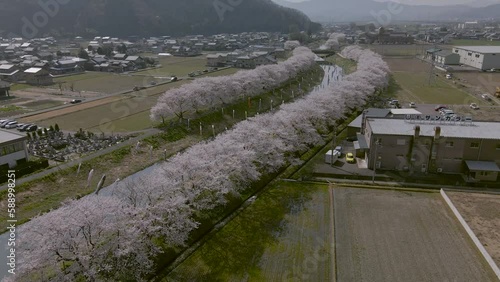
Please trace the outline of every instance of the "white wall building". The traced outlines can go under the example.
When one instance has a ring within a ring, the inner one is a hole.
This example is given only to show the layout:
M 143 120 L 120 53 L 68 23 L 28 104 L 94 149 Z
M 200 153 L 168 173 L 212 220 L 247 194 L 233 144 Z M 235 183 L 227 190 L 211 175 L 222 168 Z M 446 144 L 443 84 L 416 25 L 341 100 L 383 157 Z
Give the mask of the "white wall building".
M 10 131 L 0 129 L 0 170 L 3 170 L 3 168 L 13 168 L 19 164 L 28 160 L 29 157 L 26 145 L 27 136 L 23 135 Z
M 460 64 L 470 66 L 482 70 L 496 69 L 500 69 L 500 46 L 455 46 L 453 49 L 453 53 L 460 55 Z

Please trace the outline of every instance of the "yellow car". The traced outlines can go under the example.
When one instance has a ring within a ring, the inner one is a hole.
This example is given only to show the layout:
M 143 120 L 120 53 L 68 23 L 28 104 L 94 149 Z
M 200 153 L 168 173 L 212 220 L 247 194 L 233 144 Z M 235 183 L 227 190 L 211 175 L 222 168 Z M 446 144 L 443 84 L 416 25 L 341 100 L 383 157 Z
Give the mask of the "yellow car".
M 347 163 L 355 163 L 356 161 L 354 157 L 353 153 L 350 153 L 346 154 L 346 159 Z

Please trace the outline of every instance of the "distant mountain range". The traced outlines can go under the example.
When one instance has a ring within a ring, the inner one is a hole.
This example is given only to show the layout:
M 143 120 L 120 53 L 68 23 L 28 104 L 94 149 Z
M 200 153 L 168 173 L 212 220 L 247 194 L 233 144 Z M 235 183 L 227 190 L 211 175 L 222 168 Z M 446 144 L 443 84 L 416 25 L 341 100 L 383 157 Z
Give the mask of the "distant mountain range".
M 137 35 L 146 36 L 196 34 L 233 33 L 247 31 L 277 31 L 288 32 L 294 25 L 301 30 L 316 30 L 320 28 L 320 24 L 312 23 L 308 17 L 301 12 L 288 8 L 281 7 L 270 0 L 245 0 L 241 1 L 227 0 L 96 0 L 43 1 L 32 0 L 0 0 L 0 36 L 39 37 L 46 35 L 57 35 L 91 33 L 102 35 L 117 36 Z M 44 6 L 39 3 L 51 3 L 53 4 Z
M 388 2 L 377 2 L 370 0 L 356 0 L 352 1 L 342 0 L 310 0 L 298 3 L 295 3 L 284 0 L 272 0 L 278 4 L 301 11 L 315 21 L 328 22 L 373 21 L 382 25 L 389 21 L 448 21 L 457 20 L 461 21 L 477 19 L 500 18 L 500 4 L 496 4 L 485 7 L 472 7 L 464 5 L 439 6 L 419 5 L 407 5 Z M 390 19 L 386 16 L 390 14 Z

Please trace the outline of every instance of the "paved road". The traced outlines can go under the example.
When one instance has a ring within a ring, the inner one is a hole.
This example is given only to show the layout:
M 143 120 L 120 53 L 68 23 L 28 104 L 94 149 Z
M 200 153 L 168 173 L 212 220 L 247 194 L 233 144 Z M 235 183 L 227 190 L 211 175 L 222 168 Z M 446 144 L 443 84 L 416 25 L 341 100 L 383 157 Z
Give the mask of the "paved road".
M 30 175 L 16 180 L 16 185 L 18 185 L 41 178 L 58 171 L 73 167 L 79 164 L 109 153 L 129 145 L 135 144 L 139 141 L 154 135 L 161 132 L 160 130 L 156 129 L 150 129 L 143 134 L 119 144 L 99 151 L 75 160 L 67 162 L 55 167 L 45 170 L 41 172 Z M 0 191 L 7 189 L 7 184 L 0 187 Z

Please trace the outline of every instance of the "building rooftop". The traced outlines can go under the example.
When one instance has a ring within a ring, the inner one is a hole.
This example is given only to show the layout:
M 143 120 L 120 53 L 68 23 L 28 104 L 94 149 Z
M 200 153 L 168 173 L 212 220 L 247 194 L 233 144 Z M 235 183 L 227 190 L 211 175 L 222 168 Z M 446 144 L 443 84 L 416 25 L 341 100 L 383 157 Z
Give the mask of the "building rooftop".
M 367 120 L 374 134 L 395 135 L 399 135 L 403 136 L 414 135 L 414 127 L 419 124 L 420 128 L 420 136 L 426 136 L 431 137 L 435 135 L 435 127 L 440 127 L 441 131 L 440 136 L 445 137 L 477 139 L 495 139 L 500 140 L 500 122 L 454 122 L 435 121 L 434 123 L 428 122 L 410 122 L 404 119 L 367 118 Z
M 43 69 L 41 68 L 31 67 L 33 68 L 30 68 L 24 71 L 25 73 L 29 73 L 33 74 L 37 73 Z
M 390 113 L 394 115 L 421 115 L 422 113 L 416 110 L 411 108 L 406 108 L 408 109 L 390 109 Z
M 460 49 L 462 49 L 474 52 L 481 53 L 500 53 L 500 46 L 455 46 L 455 48 Z
M 11 131 L 0 129 L 0 145 L 4 143 L 6 143 L 14 141 L 20 141 L 28 138 L 26 137 L 28 136 Z

